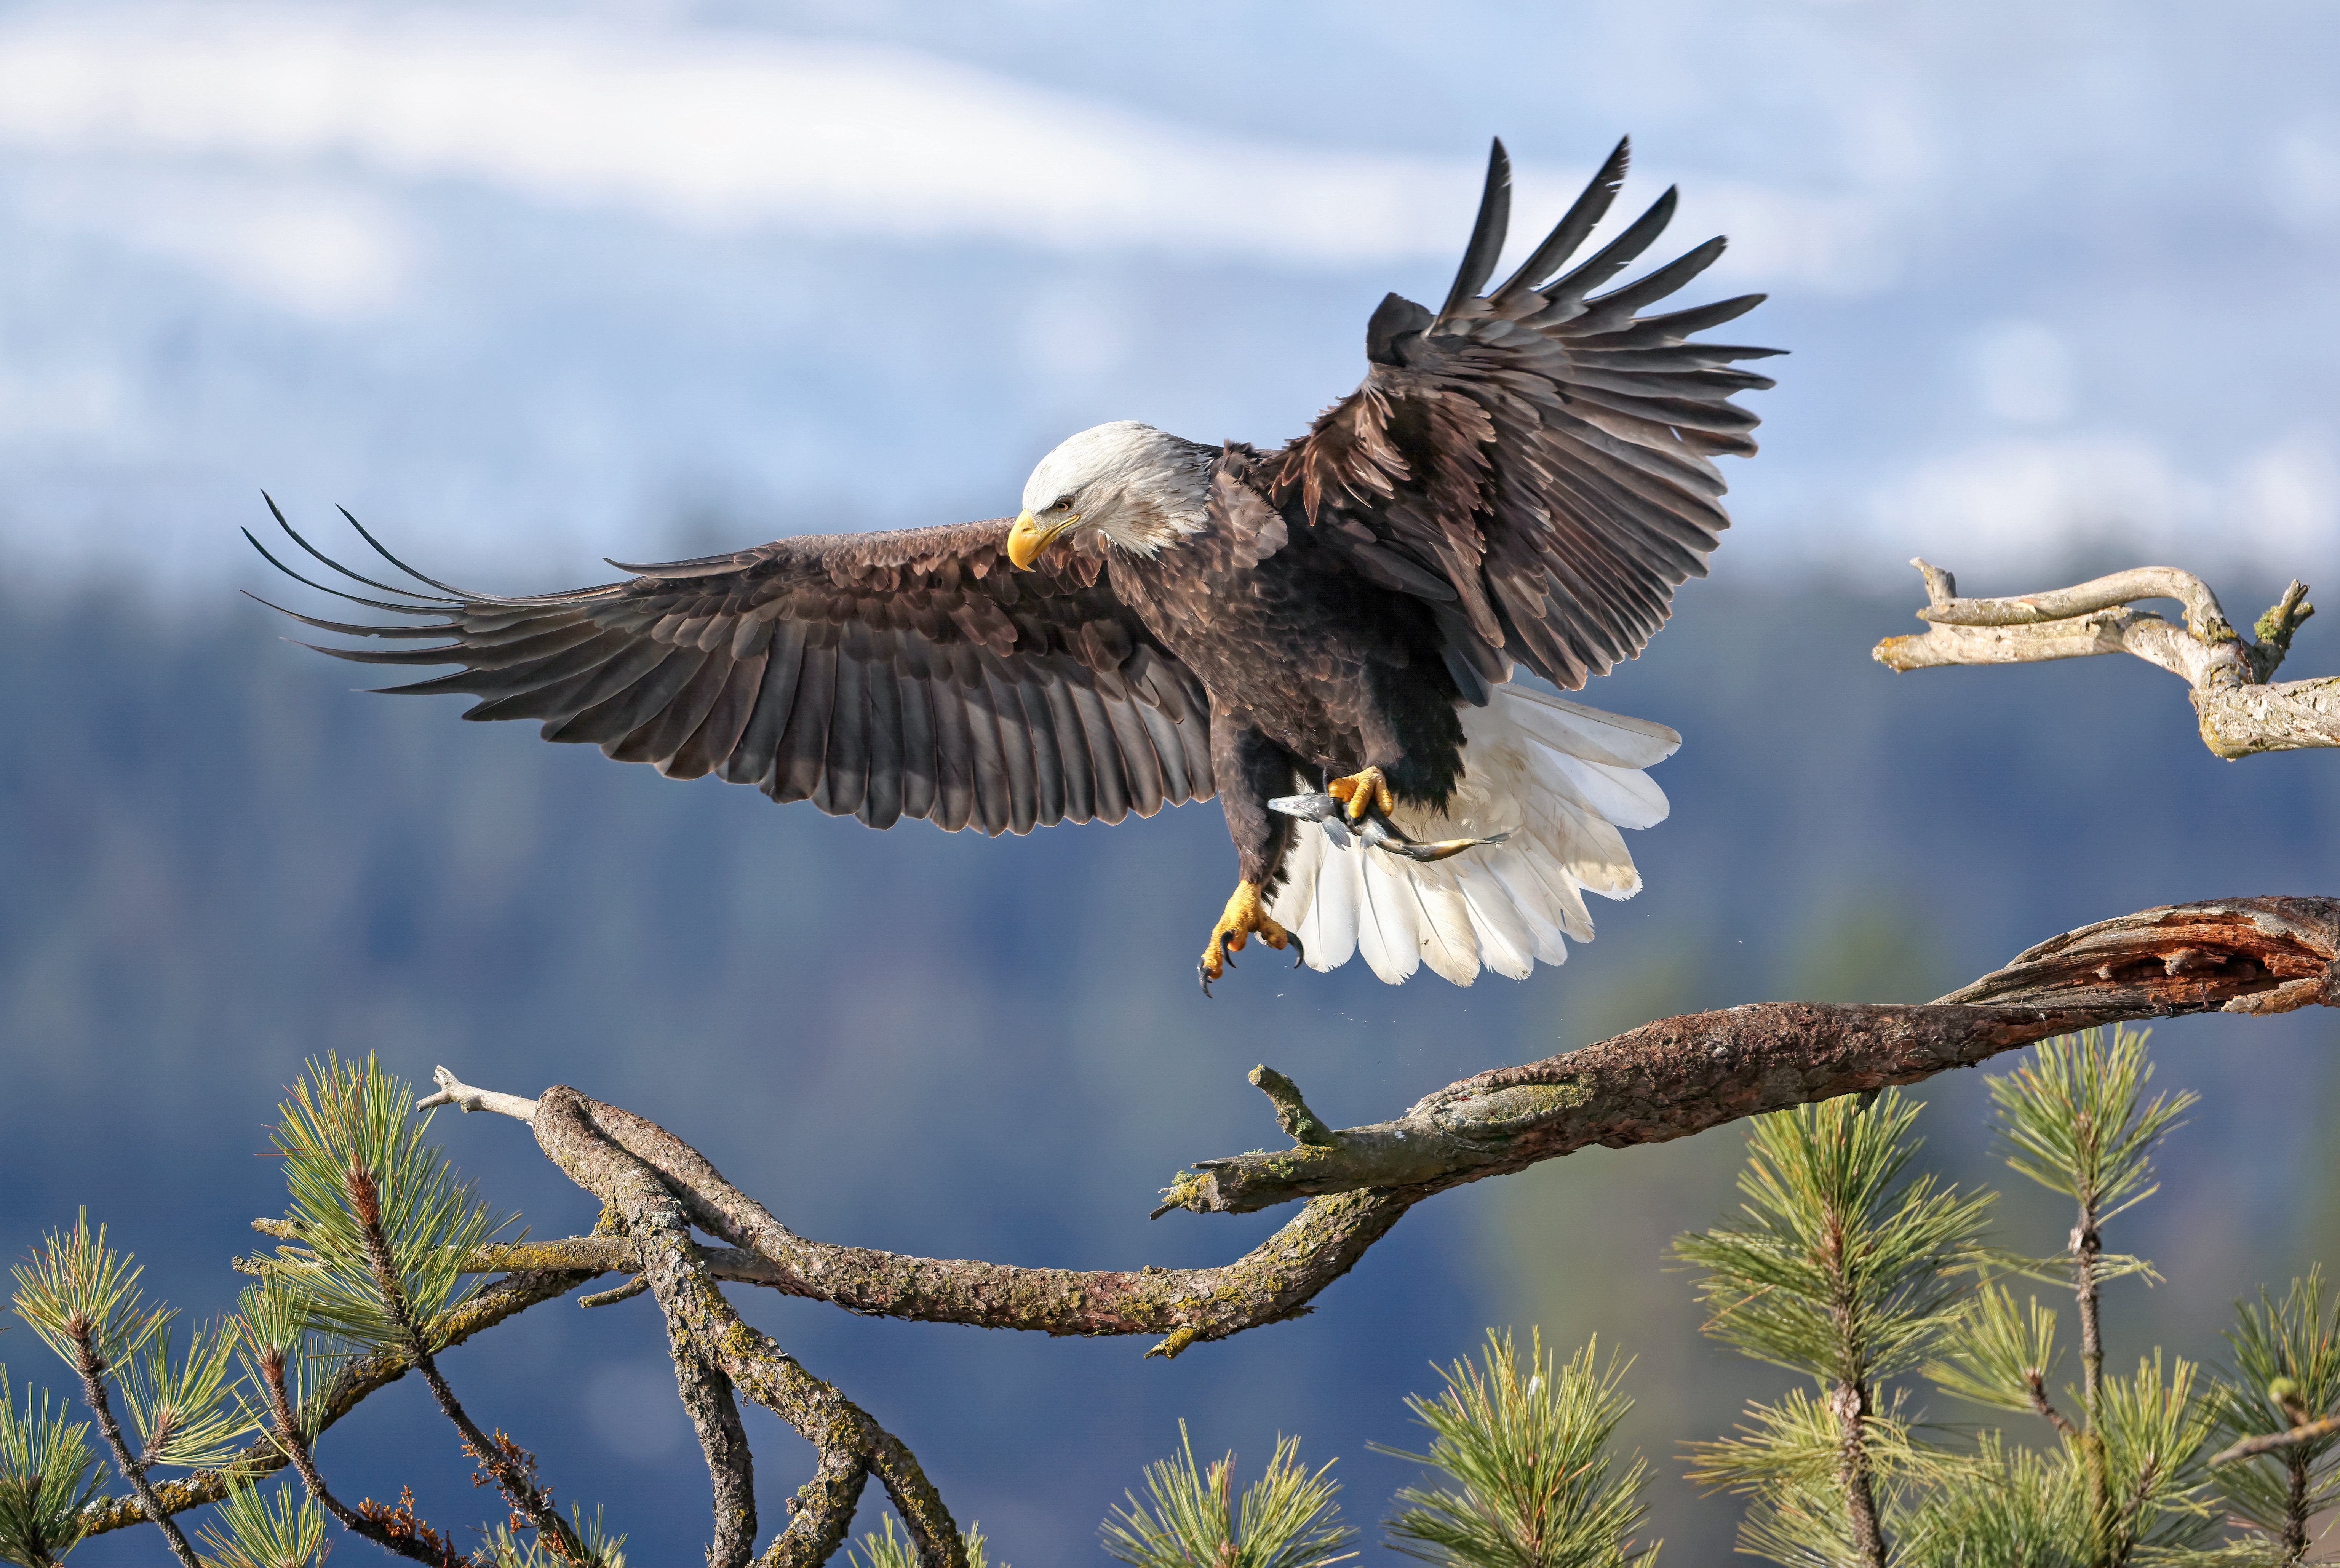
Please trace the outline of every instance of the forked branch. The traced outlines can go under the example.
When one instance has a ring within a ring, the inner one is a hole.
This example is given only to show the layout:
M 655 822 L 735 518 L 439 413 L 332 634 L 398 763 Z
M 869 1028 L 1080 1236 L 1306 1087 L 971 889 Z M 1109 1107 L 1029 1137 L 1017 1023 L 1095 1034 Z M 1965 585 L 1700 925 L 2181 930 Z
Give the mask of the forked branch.
M 1938 1002 L 1908 1007 L 1770 1003 L 1660 1020 L 1579 1051 L 1477 1075 L 1434 1092 L 1394 1121 L 1335 1132 L 1323 1127 L 1282 1075 L 1254 1074 L 1282 1118 L 1305 1136 L 1293 1147 L 1204 1162 L 1169 1192 L 1170 1205 L 1203 1212 L 1241 1212 L 1313 1198 L 1264 1244 L 1226 1266 L 1183 1270 L 1074 1271 L 908 1256 L 798 1236 L 672 1133 L 630 1112 L 588 1101 L 598 1133 L 656 1173 L 694 1226 L 729 1245 L 692 1251 L 709 1278 L 754 1284 L 872 1315 L 1065 1335 L 1157 1335 L 1162 1355 L 1301 1315 L 1415 1203 L 1456 1185 L 1512 1172 L 1594 1144 L 1614 1146 L 1664 1141 L 1788 1106 L 1919 1080 L 2061 1033 L 2112 1022 L 2216 1010 L 2258 1015 L 2340 1000 L 2340 900 L 2251 898 L 2150 909 L 2057 937 Z M 576 1238 L 488 1250 L 475 1266 L 636 1271 L 630 1241 Z
M 2011 598 L 1959 599 L 1952 574 L 1919 560 L 1912 561 L 1925 579 L 1929 602 L 1918 615 L 1932 625 L 1925 634 L 1885 639 L 1872 651 L 1872 658 L 1899 672 L 1931 667 L 2038 661 L 2126 651 L 2186 680 L 2205 745 L 2228 760 L 2269 750 L 2340 746 L 2340 677 L 2273 683 L 2297 629 L 2315 612 L 2305 584 L 2295 581 L 2254 627 L 2256 641 L 2245 640 L 2234 629 L 2207 584 L 2190 572 L 2166 567 L 2136 568 L 2069 588 Z M 2134 606 L 2138 600 L 2176 599 L 2186 608 L 2182 627 Z

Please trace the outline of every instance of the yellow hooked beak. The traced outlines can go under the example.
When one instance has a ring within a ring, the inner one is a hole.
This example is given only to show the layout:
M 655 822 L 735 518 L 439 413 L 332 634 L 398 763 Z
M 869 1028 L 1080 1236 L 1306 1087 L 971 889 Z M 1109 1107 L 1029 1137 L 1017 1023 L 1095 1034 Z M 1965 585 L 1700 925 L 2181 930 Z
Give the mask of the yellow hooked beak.
M 1077 514 L 1070 514 L 1052 525 L 1041 525 L 1027 508 L 1020 513 L 1006 538 L 1007 553 L 1014 566 L 1020 570 L 1029 570 L 1032 563 L 1057 536 L 1079 520 Z

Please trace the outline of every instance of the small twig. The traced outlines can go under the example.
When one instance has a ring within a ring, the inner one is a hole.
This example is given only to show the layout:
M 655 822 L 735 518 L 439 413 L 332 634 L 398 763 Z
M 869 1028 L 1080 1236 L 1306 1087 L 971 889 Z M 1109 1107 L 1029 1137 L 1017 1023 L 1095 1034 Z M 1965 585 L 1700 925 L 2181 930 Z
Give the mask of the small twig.
M 371 1173 L 353 1157 L 343 1178 L 359 1221 L 379 1295 L 413 1365 L 420 1372 L 441 1411 L 463 1437 L 467 1449 L 479 1458 L 516 1510 L 534 1523 L 540 1533 L 549 1537 L 557 1554 L 573 1564 L 590 1561 L 574 1530 L 560 1515 L 541 1489 L 511 1460 L 501 1444 L 491 1442 L 471 1419 L 437 1368 L 427 1340 L 412 1314 L 382 1224 L 378 1188 Z
M 624 1284 L 608 1290 L 582 1296 L 578 1303 L 580 1308 L 591 1309 L 615 1305 L 645 1293 L 649 1288 L 645 1278 L 638 1276 Z
M 2340 1432 L 2340 1415 L 2332 1415 L 2302 1424 L 2283 1432 L 2241 1440 L 2221 1451 L 2207 1462 L 2215 1466 L 2254 1456 L 2280 1448 L 2316 1440 Z
M 260 1347 L 259 1364 L 269 1401 L 275 1444 L 301 1480 L 307 1494 L 348 1531 L 401 1557 L 445 1568 L 445 1553 L 431 1552 L 421 1542 L 388 1528 L 346 1505 L 331 1492 L 316 1466 L 309 1444 L 302 1436 L 285 1386 L 283 1350 L 273 1345 Z
M 440 1087 L 437 1092 L 417 1101 L 417 1110 L 451 1104 L 465 1113 L 485 1111 L 514 1117 L 524 1122 L 533 1121 L 538 1102 L 517 1096 L 476 1088 L 461 1082 L 450 1069 L 441 1065 L 434 1068 L 433 1078 Z
M 1253 1069 L 1247 1079 L 1265 1094 L 1274 1106 L 1280 1127 L 1298 1144 L 1324 1146 L 1336 1141 L 1332 1127 L 1307 1107 L 1295 1082 L 1263 1063 Z
M 105 1364 L 96 1352 L 92 1325 L 77 1315 L 65 1323 L 66 1331 L 78 1352 L 74 1365 L 82 1382 L 84 1399 L 115 1462 L 116 1467 L 166 1541 L 172 1553 L 184 1568 L 203 1568 L 199 1558 L 164 1506 L 147 1474 L 147 1466 L 134 1460 L 111 1407 L 104 1384 Z
M 2071 1438 L 2078 1436 L 2078 1429 L 2055 1407 L 2047 1395 L 2042 1372 L 2038 1369 L 2026 1369 L 2025 1385 L 2036 1413 L 2049 1421 L 2063 1436 Z

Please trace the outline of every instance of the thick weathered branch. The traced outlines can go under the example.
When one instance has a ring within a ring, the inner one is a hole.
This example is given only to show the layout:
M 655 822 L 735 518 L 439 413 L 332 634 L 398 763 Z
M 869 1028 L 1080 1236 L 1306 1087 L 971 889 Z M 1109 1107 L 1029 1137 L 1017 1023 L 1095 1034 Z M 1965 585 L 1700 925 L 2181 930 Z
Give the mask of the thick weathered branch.
M 881 1481 L 927 1568 L 967 1568 L 957 1524 L 907 1447 L 834 1388 L 804 1370 L 778 1344 L 742 1323 L 715 1284 L 689 1237 L 690 1218 L 669 1183 L 600 1125 L 612 1111 L 572 1089 L 556 1086 L 540 1098 L 533 1124 L 540 1147 L 575 1182 L 620 1212 L 673 1336 L 752 1398 L 780 1415 L 816 1445 L 825 1462 L 816 1478 L 847 1479 L 842 1471 L 864 1466 Z M 808 1565 L 825 1562 L 841 1542 L 852 1511 L 818 1500 L 801 1508 L 767 1560 Z
M 1157 1355 L 1301 1315 L 1418 1201 L 1458 1184 L 1513 1171 L 1595 1143 L 1616 1146 L 1670 1139 L 1785 1106 L 1919 1079 L 2068 1030 L 2116 1021 L 2211 1010 L 2269 1013 L 2334 999 L 2340 903 L 2317 898 L 2223 900 L 2150 910 L 2057 937 L 1937 1004 L 1896 1007 L 1766 1004 L 1661 1020 L 1583 1050 L 1467 1078 L 1427 1097 L 1397 1121 L 1325 1135 L 1331 1142 L 1210 1162 L 1171 1191 L 1172 1204 L 1205 1212 L 1236 1212 L 1314 1196 L 1291 1222 L 1237 1262 L 1214 1268 L 1086 1272 L 918 1257 L 817 1242 L 795 1235 L 672 1133 L 616 1107 L 595 1107 L 600 1131 L 656 1171 L 697 1226 L 733 1245 L 696 1250 L 708 1275 L 832 1303 L 858 1313 L 1065 1335 L 1162 1335 Z M 476 1267 L 636 1269 L 629 1242 L 577 1238 L 486 1250 Z
M 445 1345 L 451 1347 L 527 1308 L 569 1293 L 605 1270 L 594 1265 L 537 1269 L 517 1268 L 451 1313 L 444 1323 Z M 264 1437 L 248 1446 L 226 1465 L 153 1484 L 165 1513 L 177 1513 L 225 1498 L 230 1474 L 243 1482 L 283 1469 L 286 1458 L 273 1438 Z M 402 1378 L 411 1365 L 402 1349 L 386 1348 L 353 1361 L 340 1370 L 322 1401 L 315 1430 L 322 1433 L 372 1394 Z M 85 1534 L 100 1533 L 146 1523 L 148 1513 L 135 1497 L 117 1497 L 96 1503 L 84 1514 Z M 602 1238 L 583 1238 L 597 1245 Z
M 709 1472 L 713 1532 L 707 1555 L 708 1568 L 747 1568 L 754 1555 L 758 1524 L 752 1454 L 729 1379 L 709 1363 L 676 1325 L 669 1321 L 669 1351 L 676 1371 L 679 1397 L 691 1419 Z
M 1240 1213 L 1324 1193 L 1399 1187 L 1415 1195 L 1512 1171 L 1595 1144 L 1619 1147 L 1692 1135 L 1721 1123 L 1804 1102 L 1919 1079 L 2074 1029 L 2127 1020 L 2216 1010 L 2258 1014 L 2340 1001 L 2340 900 L 2278 898 L 2217 900 L 2150 910 L 2070 932 L 2028 950 L 2004 968 L 1929 1005 L 1885 1007 L 1773 1002 L 1661 1020 L 1575 1052 L 1465 1079 L 1427 1097 L 1397 1121 L 1338 1132 L 1334 1143 L 1207 1162 L 1178 1196 L 1185 1207 Z
M 2239 637 L 2207 586 L 2192 573 L 2164 566 L 2135 569 L 2067 589 L 2007 599 L 1958 599 L 1951 574 L 1919 560 L 1930 600 L 1918 617 L 1933 624 L 1924 635 L 1889 638 L 1876 645 L 1871 656 L 1898 672 L 1943 666 L 2026 662 L 2124 652 L 2144 659 L 2187 681 L 2203 740 L 2216 754 L 2232 759 L 2268 750 L 2340 746 L 2340 677 L 2272 683 L 2296 630 L 2314 612 L 2304 584 L 2295 581 L 2256 626 L 2256 643 Z M 2176 598 L 2186 606 L 2186 626 L 2175 626 L 2150 612 L 2127 607 L 2150 598 Z

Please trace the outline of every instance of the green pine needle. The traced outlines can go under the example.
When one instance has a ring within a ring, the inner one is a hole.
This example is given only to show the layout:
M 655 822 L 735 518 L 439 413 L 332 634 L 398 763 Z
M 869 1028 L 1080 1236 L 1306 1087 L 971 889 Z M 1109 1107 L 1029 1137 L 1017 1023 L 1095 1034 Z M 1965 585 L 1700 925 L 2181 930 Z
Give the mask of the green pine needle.
M 322 1506 L 289 1484 L 265 1488 L 252 1484 L 233 1489 L 198 1533 L 211 1554 L 205 1559 L 211 1568 L 314 1568 L 330 1549 L 326 1540 L 328 1518 Z
M 1948 1352 L 1925 1367 L 1925 1375 L 1951 1394 L 1991 1409 L 2042 1415 L 2038 1401 L 2055 1397 L 2049 1392 L 2058 1357 L 2056 1343 L 2057 1314 L 2032 1297 L 2026 1311 L 2018 1314 L 2012 1294 L 2002 1286 L 1986 1285 L 1968 1300 L 1955 1327 L 1944 1337 Z M 2079 1415 L 2077 1408 L 2065 1414 L 2069 1417 Z
M 114 1252 L 107 1244 L 104 1226 L 91 1233 L 86 1209 L 82 1209 L 73 1231 L 45 1235 L 41 1251 L 12 1270 L 18 1286 L 14 1297 L 15 1310 L 59 1356 L 78 1371 L 80 1354 L 74 1335 L 85 1332 L 104 1369 L 117 1369 L 168 1323 L 173 1315 L 166 1308 L 147 1309 L 137 1283 L 142 1271 L 130 1255 Z
M 123 1366 L 118 1383 L 130 1424 L 138 1437 L 137 1453 L 141 1464 L 197 1468 L 221 1464 L 235 1453 L 255 1424 L 236 1397 L 230 1373 L 241 1338 L 240 1326 L 233 1321 L 193 1326 L 184 1356 L 174 1356 L 172 1329 L 166 1325 Z
M 848 1550 L 848 1568 L 920 1568 L 915 1545 L 906 1532 L 897 1534 L 894 1516 L 884 1517 L 882 1532 L 871 1531 Z M 987 1541 L 977 1522 L 972 1522 L 960 1539 L 968 1568 L 990 1568 L 987 1559 Z M 1008 1568 L 1004 1563 L 996 1568 Z
M 1340 1487 L 1327 1476 L 1331 1462 L 1311 1474 L 1297 1460 L 1298 1438 L 1280 1438 L 1261 1478 L 1243 1490 L 1239 1503 L 1233 1494 L 1233 1452 L 1204 1468 L 1195 1463 L 1185 1421 L 1180 1420 L 1181 1453 L 1145 1468 L 1146 1503 L 1128 1493 L 1129 1508 L 1117 1508 L 1100 1528 L 1108 1554 L 1138 1568 L 1323 1568 L 1357 1556 L 1345 1549 L 1355 1533 L 1340 1522 L 1335 1496 Z
M 1637 1454 L 1614 1476 L 1607 1444 L 1632 1402 L 1619 1388 L 1626 1365 L 1614 1357 L 1597 1365 L 1596 1344 L 1588 1343 L 1563 1366 L 1542 1345 L 1540 1330 L 1532 1330 L 1528 1366 L 1520 1367 L 1511 1334 L 1490 1329 L 1481 1362 L 1460 1361 L 1440 1371 L 1445 1391 L 1433 1399 L 1409 1395 L 1406 1404 L 1433 1436 L 1425 1454 L 1373 1444 L 1375 1451 L 1435 1466 L 1458 1484 L 1454 1488 L 1405 1488 L 1396 1496 L 1403 1509 L 1389 1523 L 1393 1549 L 1424 1561 L 1461 1568 L 1615 1568 L 1651 1560 L 1657 1544 L 1638 1544 L 1630 1538 L 1647 1513 L 1640 1496 L 1649 1468 Z
M 484 1544 L 469 1561 L 484 1568 L 570 1568 L 566 1560 L 544 1543 L 540 1533 L 514 1533 L 508 1522 L 483 1528 Z M 589 1522 L 576 1504 L 569 1511 L 572 1528 L 583 1548 L 585 1568 L 627 1568 L 622 1547 L 627 1537 L 606 1533 L 601 1509 L 597 1507 Z
M 2134 1561 L 2139 1552 L 2180 1552 L 2206 1547 L 2218 1522 L 2213 1507 L 2204 1500 L 2206 1481 L 2204 1447 L 2214 1421 L 2210 1400 L 2196 1394 L 2196 1366 L 2176 1357 L 2166 1376 L 2160 1350 L 2141 1360 L 2133 1377 L 2107 1376 L 2103 1383 L 2099 1409 L 2114 1510 L 2112 1541 L 2117 1560 Z
M 2216 1380 L 2212 1398 L 2216 1445 L 2290 1430 L 2298 1414 L 2318 1418 L 2340 1410 L 2340 1301 L 2326 1305 L 2324 1275 L 2317 1268 L 2295 1280 L 2279 1302 L 2262 1288 L 2256 1304 L 2237 1302 L 2236 1326 L 2226 1333 L 2232 1355 L 2232 1369 Z M 2254 1530 L 2303 1553 L 2309 1541 L 2309 1521 L 2340 1503 L 2340 1435 L 2328 1435 L 2221 1466 L 2213 1477 L 2227 1511 Z M 2279 1562 L 2299 1561 L 2297 1556 L 2277 1556 Z
M 1906 1136 L 1921 1106 L 1888 1088 L 1866 1109 L 1849 1097 L 1757 1117 L 1749 1134 L 1750 1159 L 1737 1185 L 1744 1197 L 1741 1221 L 1676 1241 L 1676 1255 L 1710 1271 L 1698 1288 L 1710 1314 L 1705 1331 L 1751 1355 L 1830 1382 L 1866 1382 L 1896 1374 L 1917 1365 L 1953 1315 L 1966 1287 L 1957 1275 L 1974 1253 L 1993 1194 L 1965 1196 L 1926 1176 L 1902 1180 L 1919 1143 Z
M 68 1423 L 62 1401 L 53 1414 L 48 1394 L 43 1390 L 36 1407 L 29 1386 L 20 1413 L 13 1401 L 5 1367 L 0 1365 L 0 1561 L 30 1568 L 50 1568 L 63 1560 L 83 1536 L 83 1509 L 100 1495 L 104 1472 L 89 1447 L 87 1422 Z
M 2076 1201 L 2098 1226 L 2157 1192 L 2150 1156 L 2200 1097 L 2189 1091 L 2144 1097 L 2154 1070 L 2145 1053 L 2151 1031 L 2119 1027 L 2088 1030 L 2043 1042 L 2013 1072 L 1986 1079 L 1995 1107 L 1995 1127 L 2006 1163 L 2017 1172 Z
M 382 1072 L 371 1054 L 362 1063 L 313 1062 L 281 1108 L 273 1141 L 284 1158 L 291 1204 L 287 1218 L 314 1258 L 264 1260 L 263 1269 L 302 1303 L 309 1325 L 370 1350 L 402 1341 L 396 1311 L 402 1306 L 433 1350 L 442 1345 L 446 1316 L 485 1283 L 461 1271 L 461 1260 L 511 1222 L 480 1201 L 471 1185 L 460 1179 L 439 1150 L 423 1140 L 430 1118 L 411 1116 L 412 1087 Z M 372 1178 L 402 1302 L 388 1300 L 372 1267 L 351 1176 L 353 1168 Z

